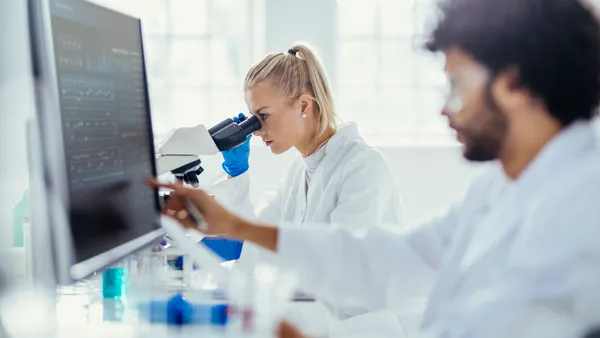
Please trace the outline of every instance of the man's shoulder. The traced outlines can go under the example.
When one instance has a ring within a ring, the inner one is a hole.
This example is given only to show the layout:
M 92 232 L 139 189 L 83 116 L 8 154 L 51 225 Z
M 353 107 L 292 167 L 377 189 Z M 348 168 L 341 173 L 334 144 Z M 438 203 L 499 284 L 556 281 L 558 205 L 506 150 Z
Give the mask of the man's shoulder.
M 556 175 L 542 188 L 532 194 L 530 198 L 520 207 L 523 221 L 521 235 L 533 241 L 540 241 L 544 238 L 549 248 L 564 250 L 578 248 L 583 249 L 587 248 L 598 247 L 597 240 L 600 236 L 600 157 L 596 158 L 589 157 L 572 164 Z
M 567 206 L 577 203 L 583 203 L 590 206 L 600 206 L 600 152 L 595 152 L 556 169 L 555 175 L 549 175 L 547 180 L 540 189 L 538 189 L 536 199 L 539 203 L 562 202 Z M 594 201 L 590 201 L 589 198 L 598 198 Z

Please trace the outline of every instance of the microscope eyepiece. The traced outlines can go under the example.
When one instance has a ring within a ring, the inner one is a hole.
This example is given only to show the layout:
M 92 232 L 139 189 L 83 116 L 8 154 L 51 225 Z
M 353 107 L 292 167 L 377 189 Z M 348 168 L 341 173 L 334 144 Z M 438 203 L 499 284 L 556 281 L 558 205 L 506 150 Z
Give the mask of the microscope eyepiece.
M 247 136 L 255 132 L 260 130 L 262 127 L 262 125 L 259 119 L 256 115 L 250 117 L 239 123 L 239 125 L 246 136 Z
M 247 137 L 251 134 L 261 129 L 262 125 L 257 116 L 251 116 L 251 117 L 243 119 L 238 123 L 234 122 L 230 119 L 232 123 L 226 123 L 227 120 L 220 123 L 209 130 L 214 130 L 218 126 L 223 126 L 219 130 L 210 133 L 219 151 L 225 151 L 236 147 L 245 142 Z

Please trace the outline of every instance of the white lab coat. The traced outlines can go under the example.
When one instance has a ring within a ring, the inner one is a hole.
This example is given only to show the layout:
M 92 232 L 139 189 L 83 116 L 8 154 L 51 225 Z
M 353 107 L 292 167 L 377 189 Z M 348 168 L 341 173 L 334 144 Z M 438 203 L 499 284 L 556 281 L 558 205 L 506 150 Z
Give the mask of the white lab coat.
M 422 323 L 422 336 L 442 338 L 501 338 L 512 337 L 558 338 L 575 337 L 588 324 L 596 320 L 600 322 L 600 184 L 600 148 L 589 123 L 577 123 L 561 133 L 549 143 L 516 181 L 509 180 L 498 165 L 474 182 L 464 201 L 439 218 L 409 231 L 388 230 L 374 227 L 360 233 L 352 234 L 344 229 L 330 230 L 281 229 L 279 237 L 279 254 L 282 263 L 297 273 L 304 288 L 324 299 L 330 299 L 352 306 L 363 306 L 371 309 L 386 308 L 400 311 L 405 298 L 427 294 L 426 283 L 432 272 L 437 273 L 437 282 L 430 295 Z
M 325 155 L 313 174 L 307 192 L 306 181 L 306 170 L 301 157 L 297 158 L 281 182 L 276 192 L 270 194 L 256 210 L 250 199 L 250 178 L 248 173 L 229 179 L 223 179 L 209 188 L 222 203 L 245 216 L 253 216 L 263 221 L 275 224 L 286 222 L 298 224 L 341 224 L 348 229 L 358 229 L 386 223 L 399 227 L 402 223 L 402 217 L 399 194 L 394 176 L 388 163 L 379 151 L 369 146 L 359 134 L 356 124 L 350 123 L 339 130 L 325 145 Z M 252 267 L 258 260 L 267 260 L 275 263 L 276 256 L 245 242 L 240 261 L 240 267 Z M 364 312 L 364 310 L 346 308 L 340 316 L 344 317 Z

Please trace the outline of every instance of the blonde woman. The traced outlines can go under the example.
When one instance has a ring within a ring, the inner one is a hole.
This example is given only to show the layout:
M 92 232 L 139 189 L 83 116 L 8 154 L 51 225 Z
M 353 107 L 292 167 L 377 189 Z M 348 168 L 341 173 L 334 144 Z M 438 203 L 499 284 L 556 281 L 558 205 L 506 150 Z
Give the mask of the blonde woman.
M 257 209 L 250 202 L 250 177 L 248 172 L 249 140 L 239 147 L 224 153 L 223 169 L 228 176 L 209 189 L 225 204 L 247 216 L 251 215 L 265 221 L 277 222 L 341 224 L 345 227 L 361 228 L 371 224 L 402 224 L 402 219 L 399 210 L 399 196 L 393 174 L 386 160 L 379 151 L 369 146 L 360 135 L 355 124 L 338 125 L 334 102 L 326 73 L 318 57 L 311 47 L 302 43 L 296 43 L 288 51 L 268 54 L 250 69 L 244 81 L 245 98 L 250 114 L 258 116 L 263 128 L 255 133 L 274 154 L 281 154 L 293 148 L 300 154 L 281 182 L 276 192 L 270 194 Z M 207 245 L 227 259 L 236 259 L 241 249 L 241 242 L 210 239 L 205 241 Z M 245 247 L 241 261 L 256 261 L 259 249 Z

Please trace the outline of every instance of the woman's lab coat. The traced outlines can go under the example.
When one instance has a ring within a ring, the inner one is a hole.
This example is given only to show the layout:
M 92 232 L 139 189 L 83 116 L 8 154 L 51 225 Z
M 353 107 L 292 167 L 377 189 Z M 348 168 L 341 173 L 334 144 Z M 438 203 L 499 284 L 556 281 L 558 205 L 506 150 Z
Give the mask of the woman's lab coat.
M 437 281 L 429 297 L 421 327 L 425 337 L 463 338 L 574 337 L 588 324 L 600 319 L 600 148 L 589 123 L 577 123 L 561 133 L 549 143 L 516 181 L 509 180 L 498 165 L 474 182 L 463 202 L 441 217 L 409 231 L 373 227 L 359 234 L 352 234 L 344 229 L 334 230 L 313 230 L 286 228 L 280 229 L 278 250 L 282 264 L 296 272 L 303 288 L 321 298 L 350 306 L 361 306 L 371 309 L 400 309 L 406 298 L 428 294 L 427 282 L 434 272 Z
M 359 133 L 356 124 L 350 123 L 338 131 L 325 145 L 325 155 L 312 176 L 308 189 L 306 183 L 306 171 L 302 158 L 298 157 L 281 181 L 277 190 L 269 194 L 256 209 L 250 198 L 250 177 L 248 172 L 237 177 L 219 181 L 210 187 L 210 192 L 215 194 L 218 199 L 235 211 L 246 216 L 255 217 L 261 221 L 277 223 L 286 222 L 297 224 L 311 224 L 316 223 L 325 224 L 338 223 L 349 229 L 358 229 L 388 223 L 397 226 L 402 224 L 401 207 L 395 178 L 388 163 L 379 151 L 367 145 Z
M 297 158 L 279 185 L 277 191 L 269 195 L 259 208 L 255 208 L 250 199 L 250 178 L 248 173 L 222 181 L 210 187 L 210 191 L 216 195 L 218 199 L 233 210 L 246 216 L 253 216 L 262 221 L 278 224 L 285 222 L 299 224 L 342 224 L 347 229 L 359 229 L 380 224 L 392 224 L 396 227 L 400 227 L 402 220 L 400 201 L 395 178 L 388 163 L 379 151 L 369 146 L 359 134 L 356 124 L 350 123 L 339 130 L 325 145 L 325 155 L 312 176 L 308 189 L 306 183 L 306 171 L 302 158 Z M 267 260 L 274 262 L 276 256 L 245 242 L 239 264 L 241 268 L 253 266 L 259 260 Z M 347 313 L 339 314 L 343 317 L 353 315 L 354 310 L 346 309 Z M 357 308 L 355 312 L 364 312 Z

